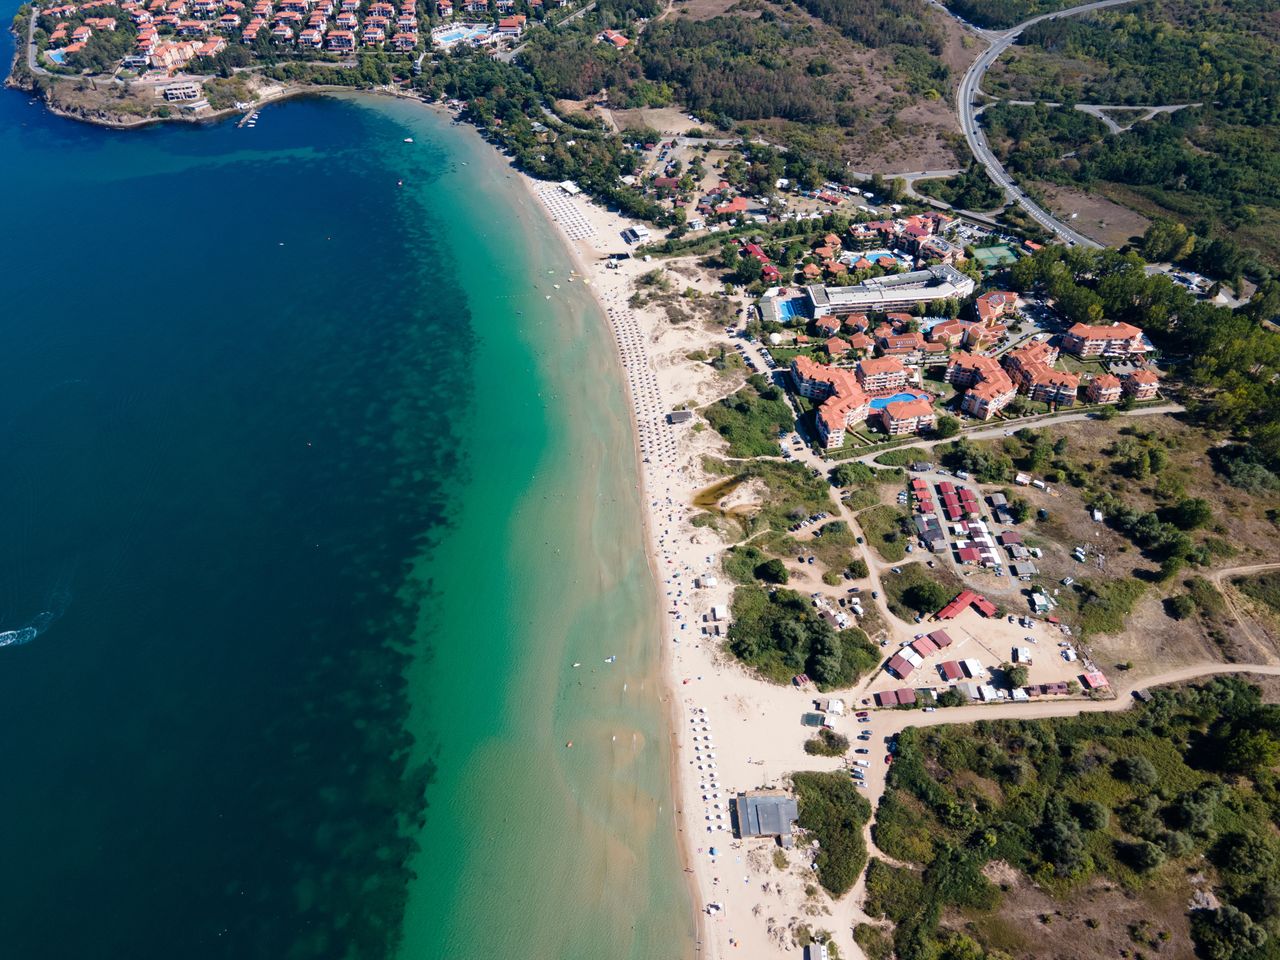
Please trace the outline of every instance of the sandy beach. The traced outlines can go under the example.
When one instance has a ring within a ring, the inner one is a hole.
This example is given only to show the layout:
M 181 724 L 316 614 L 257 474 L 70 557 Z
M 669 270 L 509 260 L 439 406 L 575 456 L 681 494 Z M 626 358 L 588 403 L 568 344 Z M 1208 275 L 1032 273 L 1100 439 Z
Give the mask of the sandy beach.
M 775 957 L 794 951 L 792 931 L 797 923 L 844 934 L 840 948 L 856 949 L 848 935 L 851 919 L 833 914 L 826 894 L 806 897 L 805 886 L 815 883 L 808 856 L 801 848 L 788 852 L 790 864 L 784 874 L 773 862 L 773 845 L 733 839 L 728 802 L 739 791 L 775 785 L 796 769 L 839 769 L 842 759 L 805 756 L 798 714 L 811 705 L 812 693 L 765 684 L 719 653 L 720 638 L 711 634 L 710 608 L 729 604 L 731 588 L 720 575 L 720 555 L 727 545 L 714 531 L 689 525 L 694 495 L 711 481 L 700 466 L 703 455 L 720 453 L 721 440 L 712 431 L 693 432 L 691 423 L 669 425 L 665 414 L 682 405 L 706 404 L 738 386 L 714 383 L 708 368 L 688 363 L 685 355 L 717 338 L 700 324 L 672 325 L 661 312 L 627 305 L 638 279 L 657 265 L 634 259 L 608 261 L 608 255 L 627 251 L 620 234 L 632 222 L 552 185 L 521 176 L 529 192 L 557 224 L 577 264 L 609 321 L 634 411 L 652 565 L 661 603 L 663 660 L 673 731 L 679 831 L 696 902 L 703 919 L 699 957 Z M 721 905 L 708 915 L 707 904 Z

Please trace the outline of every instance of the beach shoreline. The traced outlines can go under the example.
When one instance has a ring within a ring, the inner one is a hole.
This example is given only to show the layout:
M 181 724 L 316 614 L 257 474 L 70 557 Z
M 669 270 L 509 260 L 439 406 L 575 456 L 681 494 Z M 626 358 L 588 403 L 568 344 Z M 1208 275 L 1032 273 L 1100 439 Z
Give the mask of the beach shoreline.
M 659 675 L 663 688 L 663 712 L 667 726 L 669 771 L 672 808 L 681 868 L 692 904 L 695 933 L 694 958 L 703 958 L 706 939 L 706 905 L 693 871 L 692 853 L 686 840 L 690 826 L 679 798 L 681 779 L 679 766 L 678 711 L 675 694 L 675 674 L 670 652 L 659 637 Z M 542 192 L 555 185 L 537 180 L 512 166 L 515 176 L 536 211 L 549 225 L 584 281 L 590 281 L 595 273 L 582 238 L 575 240 L 562 222 L 552 215 L 545 205 Z M 643 508 L 640 515 L 646 562 L 650 573 L 652 600 L 662 622 L 663 612 L 660 603 L 660 560 L 657 549 L 656 519 L 651 509 Z M 644 468 L 643 444 L 638 423 L 639 414 L 633 390 L 625 389 L 627 404 L 632 416 L 629 428 L 641 503 L 647 503 L 651 492 Z M 589 285 L 592 300 L 614 342 L 612 356 L 618 372 L 625 382 L 628 374 L 625 358 L 620 350 L 609 314 L 611 304 L 598 283 Z M 602 226 L 617 227 L 618 243 L 623 246 L 619 233 L 633 222 L 603 210 L 593 203 L 589 206 L 605 222 Z

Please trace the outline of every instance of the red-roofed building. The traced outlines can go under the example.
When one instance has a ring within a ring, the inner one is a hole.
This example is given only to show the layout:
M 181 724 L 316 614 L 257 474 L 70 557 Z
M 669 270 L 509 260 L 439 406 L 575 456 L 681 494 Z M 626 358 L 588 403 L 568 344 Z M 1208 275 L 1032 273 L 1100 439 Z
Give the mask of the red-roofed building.
M 937 630 L 928 634 L 928 638 L 934 643 L 939 650 L 943 649 L 952 645 L 953 640 L 945 630 Z
M 1157 396 L 1159 387 L 1159 378 L 1153 371 L 1141 369 L 1125 376 L 1122 380 L 1122 388 L 1125 394 L 1135 400 L 1139 401 L 1152 399 Z
M 1008 291 L 992 291 L 978 296 L 974 304 L 977 317 L 979 323 L 989 326 L 995 323 L 1002 318 L 1016 313 L 1016 294 Z
M 913 650 L 922 658 L 930 656 L 938 652 L 938 647 L 926 636 L 913 641 L 910 645 Z
M 949 682 L 955 682 L 964 679 L 964 672 L 958 661 L 946 661 L 939 664 L 938 669 L 943 679 Z
M 1099 671 L 1094 671 L 1081 675 L 1081 683 L 1084 688 L 1093 690 L 1105 688 L 1110 685 L 1104 675 Z
M 851 348 L 850 343 L 838 337 L 831 337 L 825 342 L 825 346 L 829 355 L 834 359 L 847 353 Z
M 1062 351 L 1082 357 L 1124 358 L 1147 353 L 1141 329 L 1128 323 L 1118 323 L 1107 325 L 1090 325 L 1078 323 L 1068 329 L 1062 338 Z
M 983 616 L 990 617 L 995 615 L 996 607 L 985 598 L 971 590 L 966 589 L 961 592 L 938 612 L 937 619 L 952 619 L 971 605 Z
M 823 445 L 828 448 L 838 448 L 844 444 L 846 428 L 866 418 L 870 410 L 870 400 L 852 372 L 819 364 L 807 357 L 799 356 L 792 359 L 791 370 L 797 392 L 808 398 L 822 401 L 816 413 L 815 420 Z
M 889 660 L 887 664 L 888 669 L 901 679 L 906 680 L 914 670 L 913 665 L 899 654 L 894 654 Z
M 885 433 L 894 436 L 932 430 L 936 424 L 936 413 L 930 399 L 925 397 L 917 397 L 911 400 L 889 402 L 879 412 L 880 421 Z
M 906 385 L 908 374 L 901 361 L 895 357 L 884 357 L 859 361 L 857 368 L 857 377 L 864 390 L 872 394 L 880 394 L 891 393 L 900 389 Z
M 933 326 L 928 333 L 928 339 L 932 342 L 945 344 L 953 347 L 957 346 L 962 342 L 965 332 L 973 324 L 957 318 L 944 321 Z
M 1119 378 L 1109 374 L 1100 374 L 1092 379 L 1086 387 L 1085 394 L 1087 402 L 1102 404 L 1111 404 L 1119 402 L 1122 392 L 1122 386 Z

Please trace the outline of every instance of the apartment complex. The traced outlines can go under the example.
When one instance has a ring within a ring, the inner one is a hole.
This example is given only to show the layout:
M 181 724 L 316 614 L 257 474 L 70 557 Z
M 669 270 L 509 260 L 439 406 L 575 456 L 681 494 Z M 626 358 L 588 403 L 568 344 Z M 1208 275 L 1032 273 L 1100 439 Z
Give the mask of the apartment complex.
M 870 408 L 870 399 L 853 371 L 821 365 L 803 355 L 792 359 L 791 372 L 797 392 L 807 398 L 822 401 L 814 419 L 824 447 L 837 448 L 843 446 L 846 428 L 867 418 Z
M 1005 366 L 1015 384 L 1027 393 L 1032 400 L 1057 405 L 1073 405 L 1076 401 L 1079 385 L 1078 374 L 1055 370 L 1053 366 L 1059 355 L 1058 349 L 1045 342 L 1033 342 L 1006 355 L 1004 359 Z
M 1116 323 L 1108 325 L 1090 325 L 1078 323 L 1068 329 L 1062 338 L 1062 351 L 1083 358 L 1098 358 L 1121 359 L 1145 354 L 1148 350 L 1142 330 L 1134 325 L 1123 323 Z
M 961 353 L 953 356 L 948 364 L 946 376 L 947 380 L 958 388 L 969 388 L 961 402 L 962 412 L 985 421 L 1009 404 L 1017 393 L 1017 387 L 995 358 L 971 353 Z

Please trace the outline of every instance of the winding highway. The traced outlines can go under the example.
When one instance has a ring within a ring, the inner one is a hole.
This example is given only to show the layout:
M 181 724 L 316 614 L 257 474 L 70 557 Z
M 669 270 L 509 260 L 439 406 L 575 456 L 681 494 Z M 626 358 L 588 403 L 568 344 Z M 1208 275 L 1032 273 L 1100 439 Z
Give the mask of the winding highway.
M 987 71 L 1027 28 L 1042 21 L 1078 15 L 1129 3 L 1136 0 L 1098 0 L 1090 3 L 1036 16 L 998 34 L 976 30 L 977 35 L 990 40 L 990 46 L 968 69 L 961 80 L 956 96 L 957 114 L 963 133 L 972 152 L 994 182 L 1003 189 L 1009 200 L 1021 206 L 1034 221 L 1069 244 L 1097 248 L 1102 245 L 1072 229 L 1069 225 L 1057 219 L 1034 202 L 1018 186 L 989 148 L 977 122 L 978 105 L 975 101 L 981 93 L 981 82 Z

